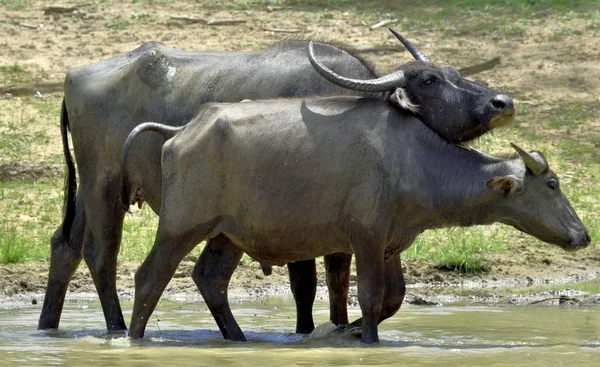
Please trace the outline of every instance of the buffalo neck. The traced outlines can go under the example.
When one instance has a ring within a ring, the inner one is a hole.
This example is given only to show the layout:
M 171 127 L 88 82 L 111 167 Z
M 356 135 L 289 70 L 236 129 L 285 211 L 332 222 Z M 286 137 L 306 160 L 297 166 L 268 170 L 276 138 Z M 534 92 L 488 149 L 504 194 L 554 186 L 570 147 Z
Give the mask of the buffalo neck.
M 525 168 L 520 160 L 495 157 L 445 141 L 423 124 L 414 124 L 410 127 L 414 134 L 410 134 L 415 140 L 416 149 L 410 153 L 412 159 L 405 160 L 413 165 L 400 171 L 409 172 L 416 169 L 416 174 L 400 180 L 404 187 L 399 190 L 406 194 L 406 184 L 413 191 L 408 201 L 403 200 L 400 207 L 404 219 L 407 215 L 415 218 L 414 225 L 422 230 L 441 227 L 464 226 L 493 223 L 502 220 L 502 203 L 507 198 L 487 187 L 487 181 L 495 177 L 511 175 L 523 178 Z

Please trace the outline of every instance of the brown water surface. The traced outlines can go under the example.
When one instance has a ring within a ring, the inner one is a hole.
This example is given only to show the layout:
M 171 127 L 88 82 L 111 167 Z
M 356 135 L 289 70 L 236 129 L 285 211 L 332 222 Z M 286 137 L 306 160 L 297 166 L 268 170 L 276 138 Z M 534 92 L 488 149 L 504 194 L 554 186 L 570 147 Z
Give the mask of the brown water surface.
M 364 346 L 351 336 L 330 335 L 320 340 L 293 334 L 295 313 L 292 298 L 286 297 L 259 302 L 234 303 L 234 314 L 249 339 L 248 343 L 235 343 L 224 341 L 204 305 L 187 303 L 161 302 L 148 327 L 145 339 L 131 342 L 123 333 L 110 334 L 105 331 L 102 312 L 97 302 L 67 303 L 59 331 L 35 331 L 40 306 L 0 308 L 0 361 L 2 366 L 172 366 L 176 365 L 265 366 L 313 365 L 318 366 L 409 365 L 464 366 L 550 366 L 565 365 L 574 366 L 593 365 L 600 360 L 600 307 L 583 306 L 459 306 L 425 307 L 405 305 L 397 315 L 380 326 L 381 346 Z M 328 317 L 327 304 L 315 304 L 316 323 L 325 323 Z M 359 308 L 351 308 L 352 317 L 359 314 Z M 124 303 L 124 310 L 131 310 L 131 303 Z

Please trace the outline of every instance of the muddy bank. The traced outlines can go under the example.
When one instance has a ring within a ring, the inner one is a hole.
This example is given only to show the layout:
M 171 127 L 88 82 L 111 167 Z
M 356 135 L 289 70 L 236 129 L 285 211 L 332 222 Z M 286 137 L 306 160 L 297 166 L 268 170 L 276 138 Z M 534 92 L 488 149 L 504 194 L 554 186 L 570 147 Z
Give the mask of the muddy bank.
M 530 247 L 522 246 L 508 253 L 491 255 L 487 265 L 490 271 L 480 274 L 464 274 L 437 269 L 434 263 L 418 260 L 403 260 L 403 266 L 408 288 L 405 304 L 444 304 L 460 302 L 477 302 L 505 304 L 526 304 L 546 299 L 546 304 L 600 304 L 600 285 L 597 291 L 585 292 L 569 291 L 567 285 L 590 281 L 600 281 L 600 249 L 593 248 L 574 253 L 568 253 L 550 246 Z M 0 265 L 0 303 L 41 303 L 47 283 L 48 261 L 41 260 L 20 264 Z M 248 259 L 243 259 L 233 276 L 229 292 L 230 300 L 253 300 L 266 297 L 290 294 L 288 276 L 286 267 L 274 267 L 272 275 L 264 276 L 258 263 Z M 190 275 L 196 260 L 195 256 L 188 256 L 181 264 L 163 296 L 176 301 L 197 302 L 203 301 Z M 70 284 L 67 299 L 93 300 L 97 298 L 93 282 L 86 267 L 83 263 L 76 272 Z M 134 275 L 139 262 L 120 262 L 118 269 L 118 291 L 121 299 L 132 299 L 134 292 Z M 328 301 L 322 260 L 318 260 L 318 300 Z M 357 306 L 355 269 L 352 270 L 349 306 Z M 539 286 L 553 286 L 553 291 L 540 290 Z M 572 302 L 568 299 L 559 300 L 561 295 L 576 299 Z M 512 294 L 514 290 L 519 290 L 519 294 Z

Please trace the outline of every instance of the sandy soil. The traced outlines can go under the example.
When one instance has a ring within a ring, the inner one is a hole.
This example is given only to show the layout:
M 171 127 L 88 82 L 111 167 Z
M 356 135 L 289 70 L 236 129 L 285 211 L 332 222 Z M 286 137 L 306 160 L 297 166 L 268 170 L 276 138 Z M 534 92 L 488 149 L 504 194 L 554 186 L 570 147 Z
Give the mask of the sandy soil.
M 263 30 L 269 28 L 306 30 L 299 37 L 314 37 L 356 45 L 382 45 L 397 46 L 397 41 L 390 36 L 385 27 L 371 30 L 351 12 L 331 11 L 233 11 L 207 7 L 208 2 L 201 1 L 193 4 L 179 2 L 147 5 L 113 3 L 92 5 L 70 14 L 44 14 L 45 2 L 35 2 L 25 9 L 3 13 L 0 25 L 0 65 L 22 64 L 30 74 L 29 82 L 49 82 L 62 80 L 68 68 L 80 66 L 133 49 L 143 42 L 160 41 L 174 48 L 242 51 L 260 48 L 283 38 L 287 34 Z M 600 40 L 598 27 L 589 25 L 589 20 L 541 14 L 539 18 L 522 24 L 522 31 L 510 34 L 491 29 L 454 37 L 456 30 L 452 27 L 429 30 L 409 29 L 404 32 L 419 44 L 422 50 L 438 63 L 459 68 L 500 56 L 503 62 L 493 70 L 478 74 L 475 78 L 513 96 L 516 104 L 529 106 L 532 113 L 543 115 L 556 106 L 571 103 L 597 103 L 600 92 Z M 407 281 L 411 284 L 449 286 L 471 285 L 475 286 L 540 284 L 600 278 L 600 247 L 576 253 L 565 253 L 552 246 L 519 246 L 509 253 L 490 256 L 490 270 L 487 274 L 466 276 L 436 269 L 431 264 L 418 261 L 404 262 Z M 22 294 L 31 301 L 38 301 L 46 286 L 48 264 L 45 260 L 32 263 L 0 266 L 0 296 L 9 297 Z M 286 268 L 276 268 L 272 276 L 264 278 L 257 263 L 245 261 L 236 272 L 232 284 L 232 296 L 241 298 L 288 292 Z M 195 259 L 189 258 L 184 261 L 167 290 L 167 294 L 197 297 L 197 291 L 189 276 Z M 169 17 L 174 16 L 201 16 L 209 19 L 238 18 L 247 22 L 233 26 L 207 26 L 203 24 L 168 25 Z M 124 263 L 119 266 L 118 288 L 123 298 L 133 295 L 133 275 L 139 263 Z M 387 72 L 400 62 L 409 60 L 406 53 L 365 54 L 376 65 L 379 72 Z M 94 293 L 93 284 L 85 267 L 81 266 L 70 285 L 70 295 Z M 60 144 L 51 144 L 40 155 L 41 162 L 60 151 Z M 600 124 L 598 120 L 586 127 L 586 133 L 600 133 Z M 0 110 L 12 103 L 20 103 L 16 98 L 0 100 Z M 48 134 L 53 141 L 61 141 L 57 127 Z M 324 285 L 323 268 L 320 264 L 319 284 Z M 146 11 L 150 17 L 138 16 Z M 559 33 L 556 29 L 572 31 Z

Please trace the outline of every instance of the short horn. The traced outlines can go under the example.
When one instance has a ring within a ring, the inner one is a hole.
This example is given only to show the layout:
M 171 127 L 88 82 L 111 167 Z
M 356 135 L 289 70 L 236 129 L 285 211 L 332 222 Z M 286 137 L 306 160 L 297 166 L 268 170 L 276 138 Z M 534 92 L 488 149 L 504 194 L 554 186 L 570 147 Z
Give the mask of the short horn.
M 429 58 L 421 53 L 417 47 L 411 42 L 405 38 L 400 34 L 392 28 L 388 28 L 389 30 L 403 45 L 411 54 L 416 60 L 418 60 L 426 62 L 431 62 Z
M 381 92 L 393 90 L 404 86 L 406 81 L 403 71 L 397 71 L 382 77 L 375 79 L 365 80 L 357 79 L 353 79 L 341 76 L 328 68 L 315 58 L 313 42 L 311 41 L 308 47 L 308 55 L 311 63 L 318 73 L 331 82 L 339 86 L 357 91 L 374 92 Z
M 511 146 L 515 149 L 524 162 L 527 168 L 535 175 L 545 172 L 548 168 L 548 164 L 543 157 L 537 158 L 530 153 L 524 150 L 515 144 L 511 142 Z

